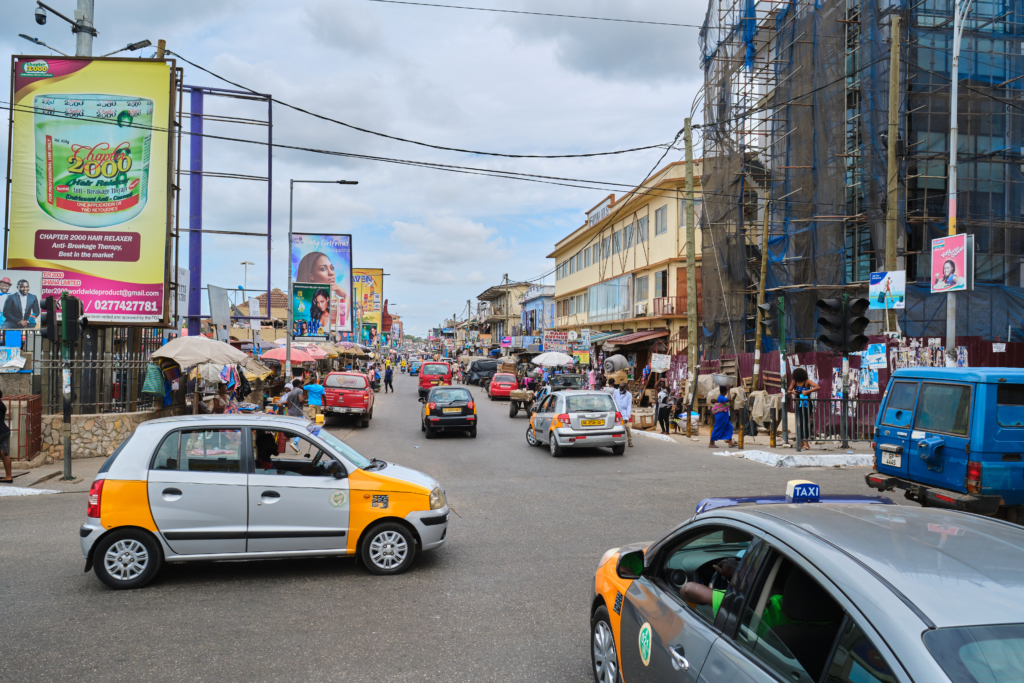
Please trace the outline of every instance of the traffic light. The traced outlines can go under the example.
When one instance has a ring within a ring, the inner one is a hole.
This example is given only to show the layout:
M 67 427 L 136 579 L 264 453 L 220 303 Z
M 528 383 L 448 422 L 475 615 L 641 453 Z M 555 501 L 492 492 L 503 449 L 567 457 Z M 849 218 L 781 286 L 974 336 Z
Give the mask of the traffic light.
M 871 305 L 867 299 L 860 298 L 850 300 L 845 293 L 842 299 L 819 299 L 815 304 L 822 312 L 817 321 L 826 332 L 818 337 L 819 341 L 831 349 L 844 355 L 861 351 L 867 346 L 868 338 L 863 333 L 870 321 L 864 314 Z
M 826 332 L 817 338 L 822 343 L 834 351 L 843 352 L 843 343 L 844 339 L 843 330 L 843 299 L 831 298 L 829 299 L 819 299 L 816 303 L 816 307 L 822 311 L 817 321 Z
M 43 338 L 53 343 L 58 341 L 57 325 L 55 303 L 54 297 L 48 296 L 44 298 L 41 307 L 41 315 L 40 324 Z
M 762 332 L 765 336 L 772 337 L 777 336 L 777 320 L 771 317 L 773 304 L 766 302 L 757 306 L 761 313 L 760 323 L 762 326 Z
M 81 318 L 82 306 L 81 300 L 73 296 L 67 298 L 67 310 L 61 312 L 66 319 L 66 325 L 64 329 L 66 332 L 66 341 L 71 342 L 75 342 L 80 339 L 82 327 L 84 323 L 83 319 Z

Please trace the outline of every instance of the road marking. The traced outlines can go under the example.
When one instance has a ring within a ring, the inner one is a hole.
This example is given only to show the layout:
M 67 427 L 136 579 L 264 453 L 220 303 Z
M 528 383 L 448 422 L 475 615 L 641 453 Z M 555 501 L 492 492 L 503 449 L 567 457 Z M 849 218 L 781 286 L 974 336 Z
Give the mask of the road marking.
M 27 496 L 47 494 L 56 494 L 61 492 L 57 490 L 39 489 L 31 489 L 19 487 L 2 487 L 0 490 L 0 497 L 6 497 Z

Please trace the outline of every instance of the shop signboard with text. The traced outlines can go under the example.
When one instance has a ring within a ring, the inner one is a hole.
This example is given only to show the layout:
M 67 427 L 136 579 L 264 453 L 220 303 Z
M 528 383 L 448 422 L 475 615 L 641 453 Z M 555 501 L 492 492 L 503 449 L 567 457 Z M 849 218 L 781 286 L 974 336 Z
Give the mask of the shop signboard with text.
M 492 335 L 489 333 L 480 333 L 479 336 L 479 346 L 483 348 L 489 348 L 492 343 Z
M 173 157 L 173 73 L 173 60 L 65 58 L 13 56 L 13 86 L 9 243 L 7 264 L 9 268 L 42 272 L 41 296 L 59 297 L 64 290 L 82 300 L 85 316 L 93 323 L 168 323 L 169 261 L 167 254 Z
M 569 350 L 568 332 L 562 331 L 545 331 L 543 337 L 543 348 L 544 352 L 558 352 L 567 353 Z
M 372 343 L 371 339 L 382 326 L 383 296 L 383 269 L 371 268 L 354 268 L 353 273 L 353 283 L 355 314 L 356 325 L 363 329 L 363 343 Z

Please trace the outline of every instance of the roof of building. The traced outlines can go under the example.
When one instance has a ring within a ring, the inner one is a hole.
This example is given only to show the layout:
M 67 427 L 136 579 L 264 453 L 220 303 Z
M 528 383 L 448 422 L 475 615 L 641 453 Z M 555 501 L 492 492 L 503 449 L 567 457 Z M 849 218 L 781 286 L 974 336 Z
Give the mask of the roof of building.
M 524 289 L 529 287 L 533 284 L 529 282 L 510 282 L 492 286 L 476 297 L 482 301 L 493 301 L 505 295 L 507 291 Z

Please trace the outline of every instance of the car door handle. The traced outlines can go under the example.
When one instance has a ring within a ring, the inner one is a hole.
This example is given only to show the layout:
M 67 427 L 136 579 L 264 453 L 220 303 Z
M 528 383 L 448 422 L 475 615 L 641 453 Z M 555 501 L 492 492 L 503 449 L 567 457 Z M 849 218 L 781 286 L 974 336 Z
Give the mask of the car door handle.
M 181 490 L 173 487 L 168 487 L 170 488 L 165 488 L 162 492 L 162 496 L 164 500 L 169 502 L 173 502 L 181 498 L 183 494 Z
M 897 432 L 897 436 L 903 438 L 905 438 L 909 435 L 905 432 Z
M 271 490 L 266 490 L 261 493 L 261 501 L 258 505 L 262 505 L 262 503 L 272 504 L 278 501 L 281 497 L 279 492 Z
M 682 648 L 670 647 L 669 650 L 672 660 L 672 664 L 674 669 L 682 671 L 688 671 L 689 667 L 688 660 L 682 655 Z

